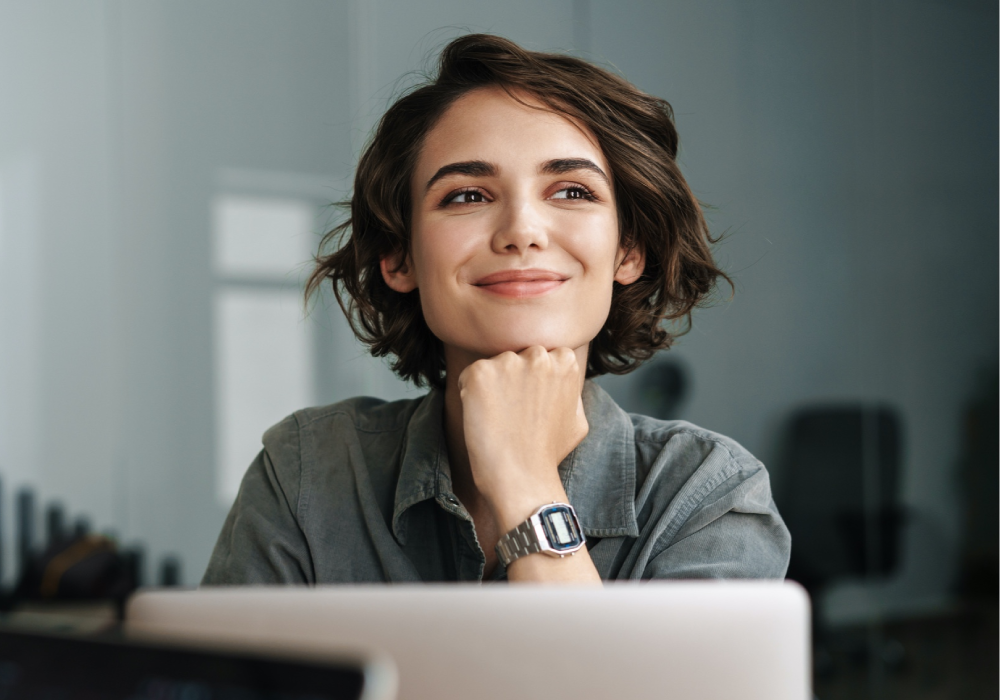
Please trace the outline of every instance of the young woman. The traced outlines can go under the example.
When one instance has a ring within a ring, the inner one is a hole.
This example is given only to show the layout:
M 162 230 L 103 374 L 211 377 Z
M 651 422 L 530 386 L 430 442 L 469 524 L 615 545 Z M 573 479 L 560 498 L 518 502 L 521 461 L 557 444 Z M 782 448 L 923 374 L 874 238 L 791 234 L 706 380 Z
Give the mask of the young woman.
M 630 371 L 673 341 L 663 322 L 685 320 L 724 274 L 712 263 L 706 222 L 675 161 L 678 141 L 669 105 L 605 71 L 573 57 L 531 52 L 497 36 L 471 35 L 454 40 L 442 53 L 438 77 L 398 99 L 384 115 L 358 166 L 348 220 L 326 237 L 307 293 L 329 279 L 357 335 L 376 356 L 389 356 L 398 376 L 431 388 L 423 398 L 387 403 L 366 397 L 299 411 L 264 433 L 264 448 L 247 472 L 204 576 L 203 584 L 298 583 L 509 580 L 595 583 L 615 579 L 784 576 L 791 541 L 772 499 L 764 466 L 732 440 L 686 423 L 626 414 L 590 377 Z

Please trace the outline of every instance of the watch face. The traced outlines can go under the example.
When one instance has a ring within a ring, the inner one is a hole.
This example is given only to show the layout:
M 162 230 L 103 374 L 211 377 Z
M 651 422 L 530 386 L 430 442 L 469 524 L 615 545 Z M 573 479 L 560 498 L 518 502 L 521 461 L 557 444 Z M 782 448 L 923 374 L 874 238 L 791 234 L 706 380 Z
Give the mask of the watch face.
M 583 537 L 576 519 L 571 509 L 563 505 L 556 505 L 543 511 L 539 514 L 549 542 L 555 550 L 560 551 L 578 547 L 583 541 Z

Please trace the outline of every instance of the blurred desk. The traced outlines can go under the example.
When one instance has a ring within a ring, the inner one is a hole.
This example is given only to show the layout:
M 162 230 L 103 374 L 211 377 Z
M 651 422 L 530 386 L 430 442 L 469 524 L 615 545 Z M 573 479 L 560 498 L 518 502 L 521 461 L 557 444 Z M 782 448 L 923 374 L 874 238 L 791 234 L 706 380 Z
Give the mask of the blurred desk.
M 32 632 L 59 633 L 90 635 L 115 631 L 119 628 L 120 616 L 119 605 L 114 601 L 98 601 L 68 602 L 59 601 L 48 603 L 29 602 L 20 604 L 13 610 L 0 614 L 0 629 Z

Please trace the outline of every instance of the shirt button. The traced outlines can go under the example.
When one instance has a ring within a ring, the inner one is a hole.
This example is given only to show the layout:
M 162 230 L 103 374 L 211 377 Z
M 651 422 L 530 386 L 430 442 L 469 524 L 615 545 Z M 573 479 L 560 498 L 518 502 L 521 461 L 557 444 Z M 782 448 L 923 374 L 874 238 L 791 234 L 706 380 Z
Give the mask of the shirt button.
M 458 499 L 455 496 L 451 495 L 445 495 L 445 499 L 449 504 L 457 506 L 459 503 Z

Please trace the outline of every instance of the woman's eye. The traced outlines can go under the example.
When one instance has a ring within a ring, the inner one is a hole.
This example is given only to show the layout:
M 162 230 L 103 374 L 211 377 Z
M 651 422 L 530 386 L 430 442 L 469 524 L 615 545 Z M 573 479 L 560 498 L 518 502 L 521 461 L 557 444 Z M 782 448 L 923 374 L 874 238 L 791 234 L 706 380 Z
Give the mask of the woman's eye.
M 449 196 L 445 201 L 445 204 L 455 203 L 459 204 L 476 203 L 481 203 L 486 201 L 482 192 L 475 190 L 468 191 L 462 191 Z
M 581 186 L 573 186 L 560 189 L 551 197 L 554 199 L 581 199 L 592 200 L 596 199 L 590 191 Z

